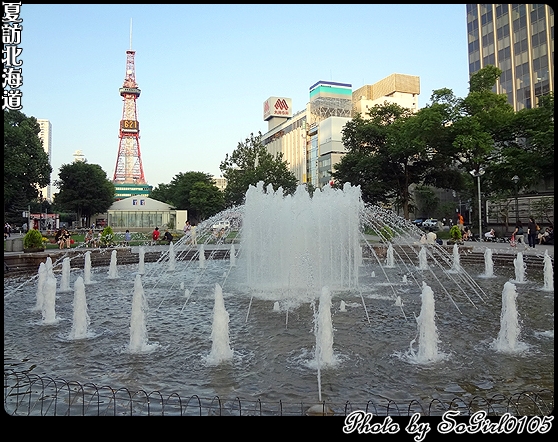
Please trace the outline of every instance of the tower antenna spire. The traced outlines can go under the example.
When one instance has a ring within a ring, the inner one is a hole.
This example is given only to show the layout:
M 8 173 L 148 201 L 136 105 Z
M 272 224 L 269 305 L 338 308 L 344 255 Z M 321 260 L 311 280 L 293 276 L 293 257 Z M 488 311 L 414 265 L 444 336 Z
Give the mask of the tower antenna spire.
M 132 50 L 132 17 L 130 20 L 130 50 Z

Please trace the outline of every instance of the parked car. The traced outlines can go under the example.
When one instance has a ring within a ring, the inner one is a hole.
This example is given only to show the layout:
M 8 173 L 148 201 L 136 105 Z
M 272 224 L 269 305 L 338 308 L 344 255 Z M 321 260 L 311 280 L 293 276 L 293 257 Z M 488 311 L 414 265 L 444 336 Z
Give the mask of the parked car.
M 429 218 L 422 222 L 422 227 L 430 229 L 430 228 L 434 229 L 438 229 L 438 220 L 433 218 Z
M 419 227 L 421 226 L 424 220 L 422 219 L 416 219 L 412 221 L 412 225 L 413 224 Z
M 212 229 L 217 230 L 226 229 L 230 229 L 230 222 L 227 220 L 221 220 L 211 226 Z

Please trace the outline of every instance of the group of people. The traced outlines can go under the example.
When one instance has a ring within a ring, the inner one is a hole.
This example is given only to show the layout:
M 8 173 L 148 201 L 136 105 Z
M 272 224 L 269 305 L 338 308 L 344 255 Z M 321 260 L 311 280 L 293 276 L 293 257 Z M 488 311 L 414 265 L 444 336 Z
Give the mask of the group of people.
M 71 247 L 72 240 L 70 232 L 65 228 L 61 228 L 56 232 L 55 237 L 55 243 L 57 243 L 59 247 L 59 249 L 70 248 L 72 248 Z
M 158 227 L 155 227 L 155 228 L 152 233 L 152 240 L 151 245 L 155 245 L 158 244 L 160 239 L 165 240 L 163 241 L 168 241 L 169 243 L 173 241 L 173 235 L 169 232 L 168 228 L 167 230 L 166 228 L 162 238 L 160 236 L 160 232 Z
M 553 226 L 548 226 L 543 232 L 542 230 L 533 217 L 530 217 L 527 226 L 527 247 L 535 248 L 535 244 L 543 245 L 541 244 L 554 245 L 553 230 Z M 525 233 L 522 222 L 518 221 L 512 234 L 511 240 L 513 245 L 521 243 L 525 244 L 524 237 Z
M 86 247 L 98 247 L 101 234 L 100 231 L 97 237 L 95 234 L 92 228 L 87 231 L 87 232 L 85 236 L 84 241 Z

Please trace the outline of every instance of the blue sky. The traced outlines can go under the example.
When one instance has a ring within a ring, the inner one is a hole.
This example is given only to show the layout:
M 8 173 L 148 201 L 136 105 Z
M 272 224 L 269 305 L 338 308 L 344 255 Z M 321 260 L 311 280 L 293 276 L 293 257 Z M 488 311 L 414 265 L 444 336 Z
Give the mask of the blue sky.
M 350 83 L 354 90 L 366 84 L 372 84 L 393 73 L 420 76 L 419 107 L 426 105 L 433 90 L 448 87 L 460 98 L 468 94 L 467 40 L 465 4 L 315 5 L 280 4 L 262 5 L 228 4 L 130 4 L 71 5 L 22 3 L 20 15 L 23 27 L 20 58 L 23 62 L 22 112 L 29 116 L 50 120 L 53 127 L 52 180 L 58 179 L 59 166 L 72 162 L 74 151 L 81 150 L 89 163 L 99 164 L 112 181 L 119 146 L 118 129 L 124 106 L 118 91 L 125 78 L 126 52 L 130 47 L 130 23 L 132 19 L 132 48 L 135 52 L 136 81 L 142 92 L 137 102 L 142 162 L 146 180 L 151 185 L 168 184 L 177 173 L 194 171 L 220 176 L 219 165 L 250 133 L 267 132 L 267 123 L 263 119 L 263 103 L 270 95 L 291 98 L 294 113 L 303 110 L 309 100 L 309 87 L 320 80 Z

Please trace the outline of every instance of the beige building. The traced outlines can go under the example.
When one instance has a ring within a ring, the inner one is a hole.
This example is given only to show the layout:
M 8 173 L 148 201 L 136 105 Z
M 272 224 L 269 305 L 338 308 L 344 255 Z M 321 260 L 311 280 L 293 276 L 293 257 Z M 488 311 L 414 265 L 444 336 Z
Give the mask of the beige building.
M 114 202 L 107 211 L 107 215 L 97 215 L 96 220 L 106 219 L 108 225 L 115 231 L 123 231 L 127 229 L 131 231 L 150 231 L 157 227 L 161 230 L 168 228 L 171 230 L 178 230 L 182 229 L 187 219 L 187 210 L 178 210 L 167 204 L 141 195 L 137 195 L 122 199 Z
M 382 104 L 386 101 L 417 111 L 420 91 L 420 77 L 401 74 L 393 74 L 372 85 L 366 85 L 353 92 L 351 84 L 325 81 L 319 81 L 309 88 L 309 101 L 303 111 L 293 114 L 291 99 L 282 97 L 271 97 L 264 102 L 264 120 L 268 122 L 268 132 L 262 136 L 262 142 L 273 156 L 280 152 L 300 184 L 308 183 L 319 189 L 329 183 L 336 165 L 346 152 L 342 142 L 342 130 L 345 124 L 359 112 L 365 119 L 367 111 L 375 105 Z

